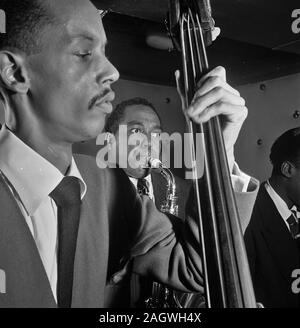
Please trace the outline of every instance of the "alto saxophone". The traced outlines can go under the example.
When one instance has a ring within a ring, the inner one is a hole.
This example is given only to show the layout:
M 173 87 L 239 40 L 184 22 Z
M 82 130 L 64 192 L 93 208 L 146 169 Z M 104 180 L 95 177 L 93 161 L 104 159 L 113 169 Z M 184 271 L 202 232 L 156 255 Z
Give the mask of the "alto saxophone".
M 169 213 L 173 215 L 178 216 L 178 208 L 176 192 L 176 185 L 174 176 L 170 170 L 158 159 L 149 158 L 148 163 L 149 167 L 159 172 L 167 182 L 167 186 L 166 195 L 165 199 L 161 206 L 160 211 L 163 212 Z M 145 304 L 147 308 L 182 308 L 173 290 L 157 282 L 152 282 L 152 295 L 150 298 L 146 299 Z
M 171 171 L 171 170 L 164 166 L 162 162 L 158 159 L 149 158 L 149 164 L 150 168 L 157 170 L 163 176 L 167 183 L 166 197 L 160 209 L 161 212 L 164 212 L 169 213 L 173 215 L 178 216 L 178 209 L 176 191 L 176 184 L 174 176 Z

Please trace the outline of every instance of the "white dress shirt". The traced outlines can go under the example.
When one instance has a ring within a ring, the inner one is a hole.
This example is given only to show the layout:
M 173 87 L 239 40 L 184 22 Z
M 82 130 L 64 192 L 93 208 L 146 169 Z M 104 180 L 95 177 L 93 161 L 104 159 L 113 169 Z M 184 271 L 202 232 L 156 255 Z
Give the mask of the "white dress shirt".
M 57 208 L 55 202 L 48 196 L 56 187 L 60 183 L 64 176 L 57 168 L 25 144 L 3 125 L 0 133 L 0 173 L 4 178 L 8 185 L 24 217 L 34 239 L 50 283 L 55 300 L 57 299 L 56 291 L 57 279 Z M 79 179 L 81 190 L 81 200 L 86 192 L 86 185 L 79 171 L 73 158 L 72 162 L 66 176 L 73 176 Z
M 294 215 L 294 216 L 298 222 L 300 215 L 297 211 L 297 216 L 295 217 L 295 215 L 291 210 L 293 209 L 298 210 L 293 206 L 290 210 L 286 203 L 278 194 L 273 188 L 270 183 L 268 179 L 264 185 L 264 186 L 269 195 L 278 211 L 288 229 L 289 229 L 290 232 L 290 227 L 287 221 L 288 218 L 292 215 Z

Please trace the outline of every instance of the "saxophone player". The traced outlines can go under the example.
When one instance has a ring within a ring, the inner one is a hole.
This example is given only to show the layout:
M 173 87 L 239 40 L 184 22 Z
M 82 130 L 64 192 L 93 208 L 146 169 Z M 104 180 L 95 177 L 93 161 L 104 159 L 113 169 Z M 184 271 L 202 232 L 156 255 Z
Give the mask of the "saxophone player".
M 163 131 L 162 121 L 158 112 L 154 105 L 145 98 L 137 97 L 125 100 L 118 104 L 106 122 L 105 131 L 114 136 L 114 138 L 109 139 L 108 143 L 115 142 L 116 158 L 117 163 L 127 163 L 126 167 L 122 167 L 129 179 L 136 189 L 139 194 L 145 194 L 150 197 L 160 211 L 166 199 L 167 187 L 166 179 L 155 170 L 148 166 L 149 153 L 153 157 L 157 159 L 161 158 L 161 143 L 155 142 Z M 188 215 L 197 215 L 195 210 L 193 214 L 193 190 L 191 180 L 185 180 L 177 176 L 173 176 L 176 187 L 176 203 L 177 211 L 176 215 L 179 220 L 185 220 Z M 147 278 L 143 278 L 133 273 L 131 276 L 131 304 L 134 306 L 145 306 L 144 301 L 149 298 L 152 292 L 152 280 Z M 205 300 L 200 294 L 186 293 L 177 293 L 177 301 L 184 307 L 199 307 L 204 305 Z M 125 126 L 127 129 L 127 136 L 129 140 L 131 135 L 141 135 L 143 141 L 137 146 L 129 141 L 126 148 L 121 146 L 120 126 Z M 240 187 L 246 188 L 249 180 L 248 176 L 241 172 L 236 164 L 234 164 L 234 170 L 236 174 L 232 177 L 233 183 Z
M 158 209 L 160 209 L 166 197 L 166 182 L 164 178 L 148 167 L 147 161 L 150 151 L 149 147 L 151 138 L 158 136 L 163 132 L 161 119 L 154 105 L 144 98 L 137 97 L 123 101 L 117 105 L 113 113 L 107 120 L 105 130 L 110 133 L 116 136 L 116 140 L 118 140 L 119 126 L 123 125 L 127 126 L 128 135 L 139 134 L 143 134 L 148 142 L 137 149 L 132 145 L 128 145 L 128 148 L 118 147 L 119 155 L 118 161 L 122 156 L 131 157 L 125 160 L 129 164 L 123 169 L 132 183 L 140 194 L 146 194 L 152 199 Z M 151 295 L 152 283 L 151 279 L 145 279 L 133 274 L 131 280 L 131 303 L 135 306 L 143 306 L 143 302 Z M 191 191 L 191 183 L 176 176 L 175 178 L 178 213 L 178 217 L 185 220 L 185 211 Z M 145 165 L 132 168 L 130 162 L 136 155 L 135 151 L 139 151 L 144 160 Z M 152 155 L 156 158 L 160 158 L 160 150 L 157 143 L 152 143 Z

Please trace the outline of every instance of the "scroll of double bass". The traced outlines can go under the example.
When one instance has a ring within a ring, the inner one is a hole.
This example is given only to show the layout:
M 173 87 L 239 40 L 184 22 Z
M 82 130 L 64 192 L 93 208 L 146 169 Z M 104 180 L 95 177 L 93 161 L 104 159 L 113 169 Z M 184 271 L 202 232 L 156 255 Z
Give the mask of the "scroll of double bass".
M 241 227 L 231 180 L 219 117 L 215 117 L 200 125 L 188 120 L 188 126 L 193 138 L 191 143 L 192 163 L 196 162 L 196 138 L 201 136 L 203 142 L 204 156 L 204 172 L 197 172 L 198 164 L 193 167 L 195 198 L 199 218 L 198 223 L 201 245 L 198 250 L 202 254 L 205 282 L 206 306 L 222 308 L 247 308 L 256 307 L 256 303 L 250 273 Z M 185 108 L 190 105 L 197 87 L 197 82 L 209 69 L 206 51 L 206 45 L 211 42 L 211 30 L 214 24 L 211 14 L 210 4 L 208 0 L 170 0 L 169 30 L 182 55 L 184 94 Z

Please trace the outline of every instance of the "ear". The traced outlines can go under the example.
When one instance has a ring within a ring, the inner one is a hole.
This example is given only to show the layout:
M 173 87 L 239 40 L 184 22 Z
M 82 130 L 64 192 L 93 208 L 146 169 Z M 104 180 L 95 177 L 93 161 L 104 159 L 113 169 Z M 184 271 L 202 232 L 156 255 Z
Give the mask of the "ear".
M 281 171 L 282 175 L 286 177 L 286 178 L 290 178 L 294 175 L 295 169 L 294 163 L 293 165 L 290 161 L 284 161 L 281 165 Z
M 25 94 L 29 91 L 29 80 L 26 69 L 24 63 L 24 59 L 22 55 L 13 53 L 9 51 L 0 51 L 0 82 L 4 88 L 12 91 L 16 93 L 20 93 Z

